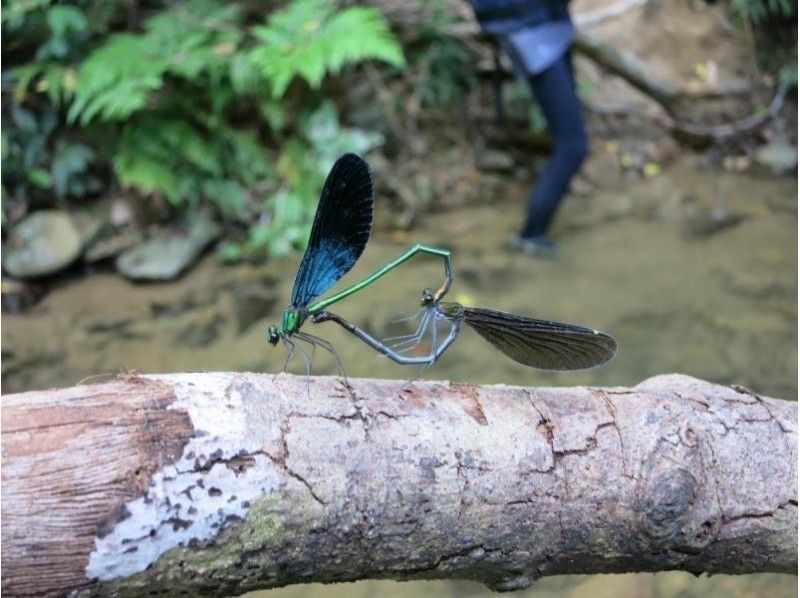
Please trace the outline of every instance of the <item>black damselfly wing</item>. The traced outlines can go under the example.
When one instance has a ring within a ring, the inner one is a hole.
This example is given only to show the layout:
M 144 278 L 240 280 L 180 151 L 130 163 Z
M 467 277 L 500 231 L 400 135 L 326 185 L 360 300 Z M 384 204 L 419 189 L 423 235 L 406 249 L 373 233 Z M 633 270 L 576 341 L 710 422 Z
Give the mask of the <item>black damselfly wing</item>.
M 605 333 L 574 325 L 533 319 L 510 313 L 478 307 L 463 307 L 463 319 L 485 339 L 508 356 L 521 364 L 535 368 L 549 370 L 576 370 L 594 367 L 605 363 L 615 355 L 617 348 L 616 341 Z
M 372 229 L 374 201 L 374 193 L 372 173 L 367 161 L 355 154 L 343 154 L 334 164 L 325 182 L 310 235 L 309 243 L 298 270 L 292 292 L 291 305 L 296 308 L 306 307 L 311 300 L 323 293 L 344 276 L 358 260 L 366 245 Z

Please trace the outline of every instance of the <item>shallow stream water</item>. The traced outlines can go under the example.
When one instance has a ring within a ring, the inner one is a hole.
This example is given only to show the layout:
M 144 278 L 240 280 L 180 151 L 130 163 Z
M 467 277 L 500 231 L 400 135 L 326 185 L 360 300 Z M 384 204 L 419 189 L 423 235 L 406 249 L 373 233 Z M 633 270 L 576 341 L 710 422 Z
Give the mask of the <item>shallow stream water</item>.
M 620 343 L 619 355 L 607 366 L 586 372 L 557 374 L 528 370 L 503 356 L 471 331 L 464 332 L 443 358 L 429 369 L 402 368 L 379 356 L 331 324 L 305 326 L 334 344 L 350 377 L 420 378 L 528 385 L 634 385 L 654 374 L 681 372 L 725 384 L 741 384 L 766 395 L 792 400 L 797 399 L 797 180 L 764 178 L 701 168 L 693 158 L 684 158 L 651 180 L 619 181 L 595 188 L 593 194 L 569 196 L 553 230 L 562 252 L 554 261 L 506 253 L 503 241 L 521 220 L 521 203 L 505 200 L 430 215 L 410 233 L 376 232 L 360 262 L 344 282 L 354 282 L 415 242 L 446 246 L 454 250 L 456 278 L 450 297 L 462 302 L 591 326 L 612 333 Z M 41 302 L 23 314 L 4 314 L 2 334 L 3 393 L 68 385 L 115 375 L 118 371 L 159 372 L 219 370 L 279 371 L 285 351 L 265 344 L 266 325 L 278 322 L 290 292 L 299 256 L 271 261 L 261 266 L 219 267 L 211 255 L 177 283 L 135 285 L 110 272 L 59 282 Z M 796 596 L 797 577 L 779 574 L 698 578 L 680 573 L 613 576 L 570 576 L 541 580 L 522 596 Z M 389 322 L 414 313 L 421 289 L 441 282 L 441 262 L 421 256 L 339 306 L 335 311 L 383 337 L 402 329 Z M 490 594 L 482 586 L 466 582 L 366 582 L 331 586 L 298 586 L 261 594 L 266 598 L 297 596 L 474 596 Z M 318 351 L 314 373 L 335 374 L 334 360 Z M 509 185 L 509 196 L 523 198 L 526 188 Z M 296 359 L 289 370 L 305 372 L 302 359 Z

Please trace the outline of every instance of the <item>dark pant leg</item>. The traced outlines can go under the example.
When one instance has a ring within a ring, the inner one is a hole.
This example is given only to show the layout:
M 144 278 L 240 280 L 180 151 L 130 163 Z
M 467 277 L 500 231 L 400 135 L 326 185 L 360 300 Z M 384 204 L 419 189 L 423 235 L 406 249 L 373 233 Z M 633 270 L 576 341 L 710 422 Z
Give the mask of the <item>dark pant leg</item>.
M 545 71 L 529 78 L 530 85 L 546 119 L 554 144 L 550 159 L 536 183 L 528 203 L 528 215 L 522 235 L 528 237 L 544 235 L 557 209 L 561 199 L 568 189 L 570 180 L 579 169 L 588 151 L 588 147 L 584 124 L 576 91 L 569 52 Z

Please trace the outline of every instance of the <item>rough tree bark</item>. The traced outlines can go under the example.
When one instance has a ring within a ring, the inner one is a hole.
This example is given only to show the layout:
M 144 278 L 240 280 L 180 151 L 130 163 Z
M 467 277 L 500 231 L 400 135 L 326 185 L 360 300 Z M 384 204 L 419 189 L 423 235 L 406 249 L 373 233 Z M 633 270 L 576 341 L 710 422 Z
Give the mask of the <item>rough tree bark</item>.
M 54 595 L 142 595 L 143 591 L 223 596 L 294 583 L 363 579 L 470 578 L 502 591 L 522 588 L 546 574 L 678 570 L 697 572 L 797 571 L 797 405 L 675 374 L 653 378 L 633 388 L 558 388 L 478 387 L 451 383 L 351 380 L 255 374 L 207 373 L 121 377 L 112 383 L 2 396 L 2 590 L 5 596 Z

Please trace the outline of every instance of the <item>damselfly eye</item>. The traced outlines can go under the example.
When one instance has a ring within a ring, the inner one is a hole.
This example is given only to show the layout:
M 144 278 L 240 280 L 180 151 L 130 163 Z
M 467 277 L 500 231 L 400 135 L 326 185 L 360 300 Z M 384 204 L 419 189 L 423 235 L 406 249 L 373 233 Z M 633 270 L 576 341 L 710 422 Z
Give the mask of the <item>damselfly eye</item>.
M 434 299 L 431 289 L 424 289 L 421 296 L 420 305 L 423 307 L 427 307 L 433 305 Z
M 278 330 L 276 326 L 272 325 L 268 328 L 268 333 L 267 335 L 269 343 L 273 345 L 277 345 L 280 335 Z

